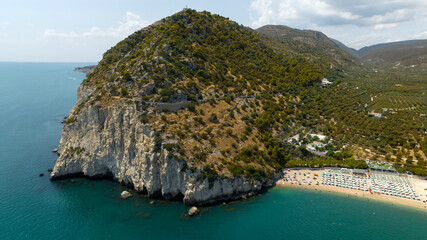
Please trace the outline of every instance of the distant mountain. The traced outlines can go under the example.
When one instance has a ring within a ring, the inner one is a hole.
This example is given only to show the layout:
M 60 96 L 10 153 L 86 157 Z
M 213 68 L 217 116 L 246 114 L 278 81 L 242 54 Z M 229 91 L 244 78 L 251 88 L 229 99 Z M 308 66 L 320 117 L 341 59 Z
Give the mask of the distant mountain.
M 261 34 L 264 41 L 277 51 L 285 54 L 286 55 L 297 56 L 302 56 L 313 62 L 326 68 L 336 67 L 349 64 L 356 59 L 356 51 L 349 48 L 340 42 L 332 39 L 320 32 L 311 30 L 300 30 L 291 28 L 286 26 L 272 25 L 267 25 L 255 30 Z
M 411 40 L 407 41 L 387 43 L 378 44 L 360 49 L 358 52 L 362 59 L 371 61 L 386 62 L 394 64 L 408 65 L 412 65 L 423 64 L 427 63 L 427 40 Z
M 353 48 L 351 48 L 347 46 L 341 42 L 335 39 L 330 39 L 332 40 L 343 50 L 352 56 L 358 58 L 359 56 L 359 55 L 358 51 Z

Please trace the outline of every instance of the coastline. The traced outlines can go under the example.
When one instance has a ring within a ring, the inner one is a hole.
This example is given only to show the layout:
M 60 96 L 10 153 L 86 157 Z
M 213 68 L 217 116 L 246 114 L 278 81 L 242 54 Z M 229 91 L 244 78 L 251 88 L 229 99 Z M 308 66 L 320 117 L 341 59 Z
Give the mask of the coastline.
M 282 179 L 276 181 L 276 187 L 285 188 L 295 188 L 308 189 L 316 191 L 322 191 L 336 193 L 345 195 L 359 197 L 372 200 L 384 202 L 394 205 L 400 205 L 418 209 L 424 211 L 422 212 L 427 212 L 427 203 L 423 203 L 422 201 L 418 201 L 394 196 L 378 194 L 372 194 L 369 192 L 362 191 L 339 187 L 335 186 L 325 185 L 314 185 L 316 184 L 309 185 L 305 183 L 301 183 L 301 185 L 297 184 L 293 184 L 289 181 L 285 181 Z M 316 172 L 318 171 L 304 170 L 293 170 L 291 171 L 305 173 L 309 172 L 310 173 Z

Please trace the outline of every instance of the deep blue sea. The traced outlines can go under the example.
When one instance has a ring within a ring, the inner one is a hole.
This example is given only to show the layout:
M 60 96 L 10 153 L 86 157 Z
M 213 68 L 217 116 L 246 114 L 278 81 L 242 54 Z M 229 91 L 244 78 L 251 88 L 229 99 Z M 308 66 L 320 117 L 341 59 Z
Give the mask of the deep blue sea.
M 120 200 L 120 192 L 125 188 L 114 182 L 79 179 L 49 182 L 47 169 L 54 166 L 56 155 L 50 151 L 56 147 L 60 139 L 62 118 L 67 115 L 76 100 L 76 90 L 86 74 L 73 71 L 75 67 L 88 65 L 88 63 L 0 63 L 0 240 L 11 239 L 243 239 L 376 239 L 427 239 L 427 213 L 408 208 L 342 195 L 307 190 L 285 189 L 274 188 L 259 196 L 234 203 L 203 208 L 203 215 L 190 219 L 180 217 L 190 208 L 182 203 L 156 200 L 154 206 L 149 205 L 149 199 L 139 196 L 126 200 Z M 45 177 L 39 177 L 39 173 L 44 173 Z

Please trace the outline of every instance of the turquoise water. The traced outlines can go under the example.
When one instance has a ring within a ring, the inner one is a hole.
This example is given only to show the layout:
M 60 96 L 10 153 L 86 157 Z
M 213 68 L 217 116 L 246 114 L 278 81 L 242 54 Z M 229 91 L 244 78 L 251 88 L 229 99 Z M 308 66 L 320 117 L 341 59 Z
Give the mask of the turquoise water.
M 122 201 L 119 196 L 123 188 L 119 184 L 108 181 L 94 181 L 79 179 L 49 182 L 47 169 L 54 166 L 56 155 L 50 152 L 59 142 L 62 125 L 59 123 L 76 101 L 76 90 L 85 75 L 72 70 L 86 63 L 70 64 L 0 63 L 0 239 L 149 239 L 410 239 L 427 239 L 427 214 L 413 209 L 339 195 L 306 190 L 286 189 L 272 189 L 261 196 L 235 203 L 204 208 L 202 216 L 189 219 L 180 217 L 190 208 L 180 203 L 156 200 L 154 206 L 149 205 L 149 200 L 141 196 Z M 38 177 L 43 172 L 46 176 Z

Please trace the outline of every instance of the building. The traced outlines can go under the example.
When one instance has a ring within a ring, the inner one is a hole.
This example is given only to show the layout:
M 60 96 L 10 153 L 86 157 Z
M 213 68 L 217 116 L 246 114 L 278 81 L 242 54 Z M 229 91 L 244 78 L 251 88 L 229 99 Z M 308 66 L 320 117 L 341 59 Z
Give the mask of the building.
M 367 114 L 373 116 L 377 118 L 381 118 L 382 116 L 382 114 L 380 113 L 370 112 Z
M 313 138 L 316 137 L 320 140 L 318 141 L 324 141 L 322 140 L 326 139 L 327 136 L 319 134 L 311 134 L 309 135 Z
M 317 141 L 315 141 L 311 144 L 314 146 L 320 148 L 325 146 L 326 145 L 322 143 Z
M 334 84 L 327 79 L 328 78 L 323 78 L 321 81 L 321 85 L 323 86 L 331 84 Z
M 352 169 L 352 174 L 355 175 L 366 176 L 366 170 L 360 169 Z
M 287 142 L 290 143 L 298 143 L 298 145 L 300 140 L 299 138 L 299 134 L 297 134 L 287 139 Z

